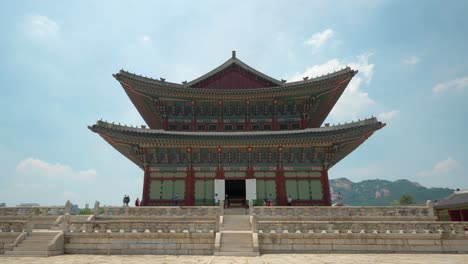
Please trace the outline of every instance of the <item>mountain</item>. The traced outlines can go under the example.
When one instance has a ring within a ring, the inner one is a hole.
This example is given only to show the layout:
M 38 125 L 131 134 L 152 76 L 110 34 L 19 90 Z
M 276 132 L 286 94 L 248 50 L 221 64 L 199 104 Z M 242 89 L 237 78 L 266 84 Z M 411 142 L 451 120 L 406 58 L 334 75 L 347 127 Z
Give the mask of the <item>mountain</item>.
M 439 200 L 453 193 L 454 189 L 444 188 L 426 188 L 418 183 L 403 179 L 393 181 L 381 180 L 377 179 L 373 180 L 366 180 L 355 183 L 346 178 L 340 178 L 336 179 L 330 179 L 330 186 L 332 197 L 332 202 L 335 202 L 335 197 L 339 191 L 343 196 L 344 205 L 365 206 L 388 206 L 393 201 L 399 201 L 402 195 L 406 194 L 411 195 L 416 204 L 425 204 L 427 200 Z

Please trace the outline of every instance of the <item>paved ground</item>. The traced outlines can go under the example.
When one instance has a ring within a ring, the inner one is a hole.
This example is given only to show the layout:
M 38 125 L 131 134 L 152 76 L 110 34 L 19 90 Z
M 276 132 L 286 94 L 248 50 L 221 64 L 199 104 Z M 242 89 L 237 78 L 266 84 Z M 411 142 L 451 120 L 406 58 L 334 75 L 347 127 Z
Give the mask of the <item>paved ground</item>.
M 306 263 L 323 264 L 346 263 L 370 264 L 405 263 L 417 264 L 436 263 L 456 263 L 464 264 L 468 263 L 468 254 L 461 254 L 457 255 L 451 254 L 266 254 L 259 257 L 225 257 L 203 256 L 169 256 L 163 255 L 119 256 L 76 255 L 65 255 L 46 258 L 42 257 L 23 257 L 19 258 L 5 257 L 0 257 L 0 264 L 26 263 L 37 264 L 89 264 L 93 263 L 110 264 L 139 264 L 150 263 L 167 264 L 172 263 L 183 264 L 187 263 L 192 264 L 196 263 L 211 264 L 221 264 L 240 263 L 244 264 L 271 263 L 278 263 L 282 264 L 293 263 Z

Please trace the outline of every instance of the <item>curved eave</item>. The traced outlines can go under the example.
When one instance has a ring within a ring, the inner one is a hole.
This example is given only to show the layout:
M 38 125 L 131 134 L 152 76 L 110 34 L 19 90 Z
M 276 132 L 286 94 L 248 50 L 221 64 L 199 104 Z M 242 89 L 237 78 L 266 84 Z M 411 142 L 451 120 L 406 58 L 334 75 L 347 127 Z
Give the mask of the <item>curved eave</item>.
M 113 75 L 122 85 L 125 88 L 139 92 L 153 98 L 165 97 L 185 99 L 204 100 L 244 100 L 254 98 L 262 99 L 271 98 L 291 97 L 301 95 L 305 96 L 309 94 L 319 93 L 334 89 L 334 83 L 347 78 L 351 79 L 357 72 L 348 67 L 339 71 L 319 77 L 301 81 L 289 83 L 282 83 L 282 85 L 278 86 L 250 89 L 234 90 L 223 90 L 196 88 L 192 88 L 187 86 L 168 82 L 164 82 L 157 80 L 128 73 L 122 70 L 118 73 Z
M 334 126 L 292 131 L 252 132 L 208 132 L 204 133 L 190 132 L 177 132 L 152 129 L 135 128 L 117 125 L 105 122 L 99 121 L 94 125 L 89 127 L 89 129 L 100 135 L 116 149 L 140 167 L 143 167 L 142 163 L 131 149 L 136 147 L 140 148 L 151 147 L 184 147 L 188 146 L 199 147 L 215 147 L 227 144 L 234 146 L 243 147 L 250 146 L 254 147 L 275 146 L 300 146 L 304 147 L 317 146 L 329 147 L 335 145 L 340 145 L 339 149 L 332 157 L 329 164 L 329 168 L 335 164 L 354 150 L 376 131 L 385 126 L 385 124 L 380 122 L 375 118 L 368 119 L 343 125 Z

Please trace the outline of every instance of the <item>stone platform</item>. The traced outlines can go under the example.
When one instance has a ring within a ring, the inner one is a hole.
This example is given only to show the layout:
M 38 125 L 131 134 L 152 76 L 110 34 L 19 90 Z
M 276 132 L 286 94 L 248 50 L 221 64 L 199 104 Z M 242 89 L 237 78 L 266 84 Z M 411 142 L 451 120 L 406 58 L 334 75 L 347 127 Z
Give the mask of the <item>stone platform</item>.
M 390 207 L 296 207 L 290 206 L 254 207 L 251 202 L 248 209 L 225 209 L 221 202 L 221 206 L 167 207 L 111 207 L 99 208 L 98 202 L 93 215 L 69 215 L 66 208 L 21 208 L 17 209 L 9 208 L 0 211 L 0 253 L 4 256 L 51 256 L 60 254 L 133 255 L 180 255 L 257 256 L 261 254 L 290 253 L 308 254 L 313 253 L 432 253 L 468 253 L 468 222 L 445 222 L 436 220 L 430 203 L 426 206 Z

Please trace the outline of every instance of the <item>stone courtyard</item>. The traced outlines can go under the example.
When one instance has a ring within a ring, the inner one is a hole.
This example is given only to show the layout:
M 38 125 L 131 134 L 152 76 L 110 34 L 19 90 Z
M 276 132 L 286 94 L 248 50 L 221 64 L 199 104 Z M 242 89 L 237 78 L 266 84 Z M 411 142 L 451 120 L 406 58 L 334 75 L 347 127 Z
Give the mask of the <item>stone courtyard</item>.
M 81 255 L 67 255 L 48 257 L 0 257 L 0 263 L 4 264 L 23 263 L 40 264 L 44 263 L 51 264 L 79 264 L 90 263 L 113 264 L 136 264 L 153 263 L 170 264 L 168 263 L 189 264 L 219 264 L 242 263 L 244 264 L 277 263 L 285 264 L 290 263 L 313 263 L 320 264 L 349 263 L 372 264 L 377 263 L 381 264 L 392 263 L 408 263 L 415 264 L 438 263 L 463 264 L 468 263 L 468 254 L 364 254 L 266 254 L 258 257 L 206 256 L 182 256 L 160 255 L 122 256 Z

